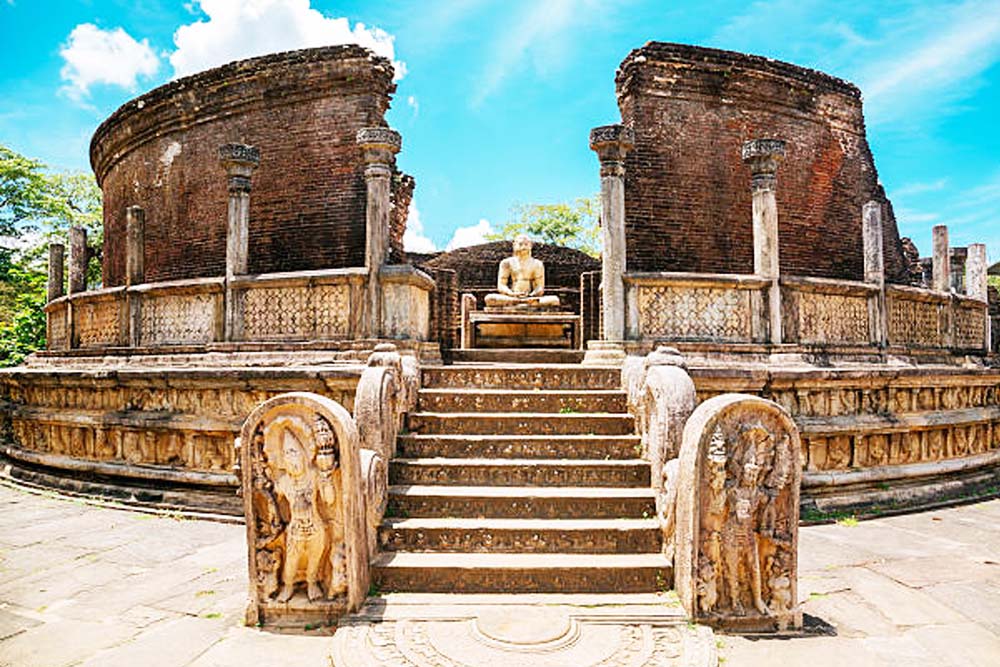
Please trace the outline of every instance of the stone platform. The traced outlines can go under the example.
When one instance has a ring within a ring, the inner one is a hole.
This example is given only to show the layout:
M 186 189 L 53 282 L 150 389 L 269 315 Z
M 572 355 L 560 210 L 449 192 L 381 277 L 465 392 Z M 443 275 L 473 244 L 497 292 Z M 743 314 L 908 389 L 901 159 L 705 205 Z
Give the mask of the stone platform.
M 505 309 L 493 309 L 485 311 L 473 311 L 468 314 L 468 324 L 469 328 L 468 343 L 469 348 L 551 348 L 575 350 L 581 348 L 581 316 L 574 313 L 554 311 L 528 312 L 523 310 Z
M 242 625 L 247 587 L 245 532 L 243 526 L 126 511 L 34 494 L 0 485 L 0 665 L 7 667 L 234 667 L 293 664 L 302 667 L 328 667 L 344 629 L 350 637 L 358 625 L 382 619 L 382 627 L 399 628 L 404 618 L 461 623 L 491 609 L 559 606 L 580 624 L 581 637 L 601 624 L 671 629 L 676 609 L 666 595 L 456 596 L 383 594 L 370 598 L 362 614 L 338 629 L 306 626 L 279 634 Z M 1000 504 L 1000 500 L 924 513 L 800 529 L 799 600 L 807 622 L 803 634 L 768 638 L 715 635 L 722 666 L 784 664 L 817 667 L 906 665 L 910 667 L 995 667 L 1000 649 Z M 530 667 L 523 653 L 513 652 L 513 659 L 500 664 Z M 509 640 L 513 636 L 495 623 L 486 630 Z M 386 650 L 394 650 L 395 636 L 383 636 Z

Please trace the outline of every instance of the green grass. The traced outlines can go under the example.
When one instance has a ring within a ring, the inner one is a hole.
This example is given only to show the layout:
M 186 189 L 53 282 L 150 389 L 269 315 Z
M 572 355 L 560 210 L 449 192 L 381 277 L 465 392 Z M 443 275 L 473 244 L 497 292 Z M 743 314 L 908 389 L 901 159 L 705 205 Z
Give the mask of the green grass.
M 219 619 L 223 616 L 221 612 L 209 612 L 201 615 L 202 618 L 209 619 Z
M 841 518 L 836 520 L 836 524 L 846 527 L 853 527 L 857 526 L 859 522 L 855 515 L 850 516 Z

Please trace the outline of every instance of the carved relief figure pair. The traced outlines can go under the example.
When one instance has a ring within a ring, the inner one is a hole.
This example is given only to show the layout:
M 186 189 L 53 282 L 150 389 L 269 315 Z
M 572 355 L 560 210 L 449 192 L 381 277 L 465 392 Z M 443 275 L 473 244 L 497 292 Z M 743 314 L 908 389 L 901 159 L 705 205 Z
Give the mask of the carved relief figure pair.
M 286 603 L 294 595 L 296 584 L 305 583 L 308 600 L 315 601 L 325 596 L 332 599 L 346 590 L 343 508 L 341 504 L 341 476 L 336 438 L 331 426 L 322 416 L 316 416 L 311 424 L 296 416 L 281 416 L 258 430 L 253 444 L 264 456 L 256 460 L 253 471 L 255 512 L 257 533 L 256 556 L 258 582 L 265 597 Z
M 699 610 L 710 616 L 722 605 L 737 617 L 747 615 L 746 603 L 760 615 L 785 615 L 792 606 L 789 559 L 793 549 L 791 528 L 781 495 L 792 479 L 793 453 L 786 436 L 776 442 L 773 434 L 761 422 L 742 423 L 728 434 L 719 427 L 712 435 L 703 472 L 704 493 L 701 517 L 701 548 L 697 563 L 697 593 Z

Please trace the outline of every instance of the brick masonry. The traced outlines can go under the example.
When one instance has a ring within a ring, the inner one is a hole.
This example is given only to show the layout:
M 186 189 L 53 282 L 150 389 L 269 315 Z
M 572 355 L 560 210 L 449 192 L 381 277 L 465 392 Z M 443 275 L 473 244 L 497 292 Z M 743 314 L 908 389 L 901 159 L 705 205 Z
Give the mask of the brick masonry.
M 868 200 L 882 201 L 887 278 L 893 282 L 909 282 L 893 211 L 880 185 L 865 132 L 860 91 L 854 85 L 823 73 L 760 57 L 685 45 L 651 42 L 632 52 L 621 64 L 615 81 L 623 122 L 635 129 L 636 145 L 626 161 L 626 220 L 628 269 L 632 271 L 665 271 L 751 273 L 753 269 L 750 174 L 739 153 L 743 141 L 766 136 L 787 141 L 787 155 L 778 172 L 777 198 L 779 209 L 781 271 L 788 274 L 859 280 L 863 278 L 861 208 Z
M 123 284 L 125 264 L 125 208 L 136 204 L 146 209 L 145 265 L 147 282 L 223 275 L 225 268 L 225 244 L 227 205 L 226 178 L 217 156 L 218 146 L 231 141 L 259 147 L 262 161 L 253 175 L 250 217 L 249 271 L 253 273 L 364 266 L 366 192 L 362 156 L 355 139 L 358 128 L 385 125 L 384 115 L 395 88 L 391 63 L 358 46 L 337 46 L 276 54 L 233 63 L 172 82 L 123 105 L 97 129 L 91 144 L 91 163 L 104 193 L 105 237 L 103 277 L 107 287 Z M 406 210 L 413 187 L 413 179 L 400 173 L 394 179 L 393 248 L 400 257 Z

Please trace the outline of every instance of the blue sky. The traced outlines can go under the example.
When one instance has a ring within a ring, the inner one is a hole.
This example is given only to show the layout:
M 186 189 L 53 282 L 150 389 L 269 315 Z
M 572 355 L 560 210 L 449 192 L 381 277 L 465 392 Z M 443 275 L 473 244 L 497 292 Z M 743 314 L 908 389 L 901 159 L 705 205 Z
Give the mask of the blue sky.
M 894 203 L 902 234 L 913 237 L 923 255 L 929 254 L 931 225 L 949 224 L 953 246 L 986 241 L 991 263 L 1000 258 L 1000 0 L 867 2 L 798 0 L 708 3 L 629 0 L 474 0 L 401 2 L 301 0 L 0 0 L 0 30 L 4 47 L 0 62 L 0 141 L 58 168 L 88 169 L 88 140 L 98 124 L 123 102 L 179 75 L 263 52 L 356 40 L 399 63 L 401 75 L 388 122 L 405 137 L 399 165 L 418 179 L 409 245 L 421 249 L 473 242 L 507 218 L 513 203 L 565 201 L 595 193 L 599 187 L 597 160 L 586 144 L 590 127 L 619 120 L 613 80 L 616 67 L 630 50 L 650 40 L 677 41 L 755 53 L 819 69 L 857 83 L 864 93 L 869 138 L 880 177 Z

